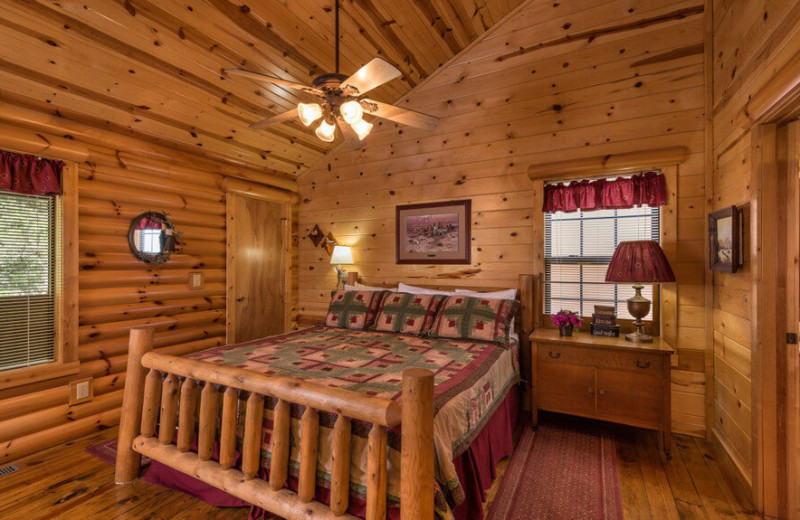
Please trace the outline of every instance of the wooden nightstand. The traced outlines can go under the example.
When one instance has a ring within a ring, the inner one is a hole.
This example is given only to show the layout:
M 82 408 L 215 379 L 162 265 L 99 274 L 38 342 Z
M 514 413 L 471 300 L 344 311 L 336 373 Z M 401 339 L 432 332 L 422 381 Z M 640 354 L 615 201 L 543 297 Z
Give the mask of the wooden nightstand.
M 662 431 L 664 436 L 664 451 L 669 454 L 671 443 L 671 394 L 670 357 L 674 350 L 659 338 L 655 338 L 653 343 L 630 343 L 622 337 L 614 338 L 600 337 L 578 332 L 569 337 L 559 336 L 558 330 L 538 329 L 530 335 L 532 346 L 532 379 L 531 390 L 533 425 L 537 426 L 539 409 L 580 416 Z

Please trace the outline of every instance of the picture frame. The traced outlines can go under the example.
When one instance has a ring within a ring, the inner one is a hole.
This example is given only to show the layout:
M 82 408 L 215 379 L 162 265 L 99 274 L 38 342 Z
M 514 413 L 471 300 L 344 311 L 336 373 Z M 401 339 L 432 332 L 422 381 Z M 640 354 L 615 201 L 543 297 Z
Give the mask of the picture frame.
M 709 246 L 709 264 L 711 270 L 731 273 L 735 273 L 742 264 L 743 257 L 741 249 L 742 243 L 741 212 L 736 206 L 730 206 L 710 214 L 708 218 Z
M 452 201 L 420 204 L 400 205 L 396 206 L 396 264 L 471 264 L 471 200 L 456 200 Z

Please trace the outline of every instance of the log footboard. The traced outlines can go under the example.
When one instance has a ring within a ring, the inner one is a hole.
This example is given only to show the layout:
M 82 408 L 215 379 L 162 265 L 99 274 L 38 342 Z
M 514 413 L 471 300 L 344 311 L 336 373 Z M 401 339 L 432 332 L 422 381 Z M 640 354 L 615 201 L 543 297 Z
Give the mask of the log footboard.
M 403 375 L 402 407 L 397 402 L 282 376 L 270 376 L 243 369 L 152 352 L 154 331 L 148 327 L 131 329 L 127 376 L 121 415 L 115 476 L 116 483 L 129 482 L 139 477 L 142 454 L 286 519 L 356 519 L 348 513 L 350 479 L 351 419 L 371 423 L 368 437 L 366 507 L 366 520 L 384 520 L 387 513 L 387 429 L 402 425 L 400 508 L 402 520 L 432 520 L 434 505 L 433 373 L 422 369 L 407 370 Z M 332 458 L 330 506 L 313 500 L 316 478 L 319 431 L 319 411 L 336 415 L 331 446 Z M 300 423 L 300 463 L 297 493 L 285 487 L 289 472 L 291 404 L 305 406 Z M 261 466 L 264 402 L 266 395 L 277 400 L 274 416 L 268 481 L 256 477 Z M 234 468 L 239 399 L 246 397 L 241 468 Z M 219 442 L 219 461 L 210 460 L 214 445 Z M 196 438 L 197 453 L 189 451 Z M 177 444 L 172 444 L 177 421 Z

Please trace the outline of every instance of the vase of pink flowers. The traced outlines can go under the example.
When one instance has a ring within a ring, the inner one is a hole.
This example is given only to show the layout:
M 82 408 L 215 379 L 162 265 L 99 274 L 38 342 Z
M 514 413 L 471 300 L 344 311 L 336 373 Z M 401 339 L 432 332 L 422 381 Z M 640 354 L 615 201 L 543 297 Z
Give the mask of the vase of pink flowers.
M 554 324 L 559 328 L 559 332 L 561 336 L 572 336 L 573 328 L 576 326 L 580 328 L 582 324 L 579 316 L 571 311 L 562 309 L 556 314 L 551 317 Z

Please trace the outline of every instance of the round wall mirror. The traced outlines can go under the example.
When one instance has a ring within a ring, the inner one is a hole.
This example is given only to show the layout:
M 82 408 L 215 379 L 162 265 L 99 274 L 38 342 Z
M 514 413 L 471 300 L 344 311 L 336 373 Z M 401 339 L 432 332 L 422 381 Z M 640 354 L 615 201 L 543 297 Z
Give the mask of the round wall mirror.
M 142 261 L 153 264 L 160 264 L 167 261 L 171 253 L 175 251 L 177 243 L 177 234 L 165 213 L 153 212 L 144 212 L 132 220 L 128 235 L 131 252 Z

